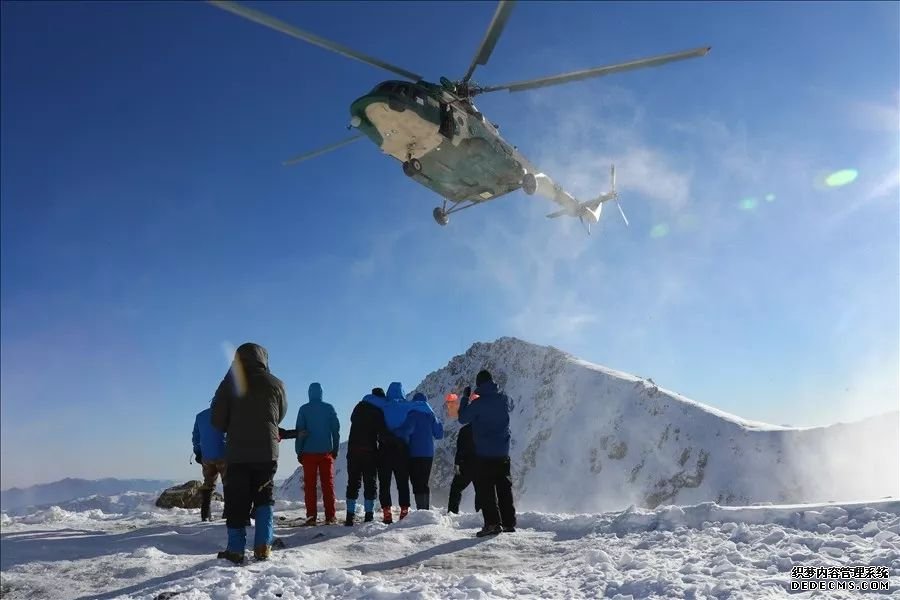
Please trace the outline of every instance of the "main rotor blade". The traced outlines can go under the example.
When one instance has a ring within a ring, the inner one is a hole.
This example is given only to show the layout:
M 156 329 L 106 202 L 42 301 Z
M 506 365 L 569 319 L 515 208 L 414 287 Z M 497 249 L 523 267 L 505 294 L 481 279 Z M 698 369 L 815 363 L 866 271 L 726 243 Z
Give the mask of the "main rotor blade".
M 360 133 L 351 137 L 324 147 L 298 155 L 283 162 L 282 165 L 287 166 L 295 164 L 337 149 L 363 138 L 365 135 Z
M 502 90 L 508 90 L 514 92 L 550 86 L 642 68 L 656 66 L 680 60 L 704 56 L 710 51 L 711 47 L 702 47 L 696 49 L 630 61 L 611 65 L 603 66 L 546 77 L 507 84 L 478 88 L 476 93 L 484 93 Z
M 472 63 L 462 80 L 464 82 L 468 82 L 478 65 L 486 65 L 499 39 L 514 6 L 515 0 L 500 0 L 497 7 L 491 22 L 478 50 L 475 55 Z
M 420 75 L 356 51 L 343 45 L 302 30 L 254 9 L 243 6 L 235 2 L 223 0 L 206 0 L 212 5 L 290 36 L 345 56 L 392 72 L 414 81 L 418 81 L 422 79 Z

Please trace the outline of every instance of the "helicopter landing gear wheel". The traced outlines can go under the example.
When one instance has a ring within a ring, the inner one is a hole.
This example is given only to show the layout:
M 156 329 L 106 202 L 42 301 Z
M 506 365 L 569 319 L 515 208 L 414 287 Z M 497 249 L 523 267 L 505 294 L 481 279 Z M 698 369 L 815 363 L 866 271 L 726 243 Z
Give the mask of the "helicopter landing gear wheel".
M 435 207 L 433 211 L 433 216 L 435 220 L 438 224 L 442 226 L 446 226 L 449 222 L 449 216 L 442 207 Z
M 411 177 L 422 172 L 422 166 L 419 160 L 415 158 L 413 158 L 404 162 L 402 166 L 404 174 Z
M 522 183 L 522 187 L 527 195 L 532 195 L 536 192 L 537 184 L 535 176 L 531 173 L 526 173 L 523 178 Z

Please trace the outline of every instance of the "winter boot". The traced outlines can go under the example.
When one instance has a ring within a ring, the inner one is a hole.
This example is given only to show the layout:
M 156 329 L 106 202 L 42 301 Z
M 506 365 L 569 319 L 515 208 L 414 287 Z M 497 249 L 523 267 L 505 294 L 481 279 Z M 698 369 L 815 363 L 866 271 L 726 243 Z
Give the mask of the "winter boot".
M 222 559 L 226 559 L 235 564 L 240 565 L 244 563 L 245 558 L 243 553 L 237 553 L 226 550 L 218 552 L 217 558 Z
M 498 524 L 496 525 L 485 525 L 481 530 L 476 533 L 476 537 L 480 538 L 488 536 L 500 534 L 502 530 L 501 526 Z
M 267 545 L 254 546 L 254 558 L 258 561 L 263 561 L 268 560 L 271 554 L 271 546 Z
M 236 564 L 242 564 L 244 561 L 244 552 L 246 544 L 246 530 L 243 528 L 227 528 L 228 540 L 226 550 L 218 553 L 218 558 L 224 558 Z
M 405 518 L 408 514 L 409 508 L 408 506 L 401 506 L 400 509 L 399 519 L 401 520 Z
M 393 523 L 391 507 L 387 506 L 388 507 L 382 507 L 383 515 L 383 524 L 391 524 Z
M 429 510 L 430 506 L 430 493 L 428 492 L 423 493 L 415 494 L 416 510 Z
M 211 516 L 210 507 L 211 502 L 212 490 L 210 489 L 201 489 L 201 521 L 205 522 L 211 520 Z
M 516 530 L 514 526 L 502 526 L 502 531 L 507 533 L 511 533 L 516 531 Z
M 274 518 L 272 505 L 261 505 L 256 508 L 255 521 L 254 552 L 259 560 L 258 550 L 263 547 L 270 547 L 274 538 Z M 269 556 L 265 551 L 265 557 L 263 560 Z
M 355 517 L 356 505 L 356 499 L 346 499 L 346 513 L 345 526 L 353 526 Z
M 364 522 L 372 522 L 374 519 L 374 500 L 364 500 L 364 507 L 365 513 Z

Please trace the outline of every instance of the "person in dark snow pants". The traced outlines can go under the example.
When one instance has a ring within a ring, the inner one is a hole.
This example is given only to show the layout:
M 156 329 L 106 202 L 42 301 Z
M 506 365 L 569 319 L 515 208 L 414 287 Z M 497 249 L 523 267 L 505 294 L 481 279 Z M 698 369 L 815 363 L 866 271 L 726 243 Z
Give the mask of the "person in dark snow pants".
M 407 445 L 403 438 L 399 436 L 396 430 L 391 430 L 387 423 L 388 414 L 397 411 L 399 407 L 395 406 L 405 402 L 405 395 L 400 382 L 393 382 L 389 385 L 383 408 L 385 415 L 386 426 L 380 437 L 378 457 L 379 499 L 383 514 L 383 523 L 393 523 L 392 513 L 391 480 L 393 476 L 397 491 L 401 519 L 405 517 L 408 512 L 410 504 L 409 476 L 408 465 L 409 458 Z M 402 425 L 402 420 L 398 425 Z
M 380 388 L 374 388 L 371 394 L 365 396 L 352 410 L 347 452 L 347 466 L 348 478 L 346 492 L 346 514 L 345 525 L 352 527 L 361 484 L 364 486 L 364 522 L 372 522 L 377 489 L 376 481 L 378 474 L 378 447 L 380 434 L 385 430 L 384 415 L 380 405 L 385 397 L 385 392 Z
M 476 456 L 475 490 L 482 510 L 484 525 L 478 536 L 494 535 L 502 531 L 515 532 L 516 516 L 512 492 L 511 469 L 509 454 L 510 439 L 509 416 L 512 408 L 508 397 L 502 393 L 487 370 L 481 370 L 476 377 L 476 400 L 470 400 L 470 390 L 466 388 L 461 399 L 458 419 L 461 424 L 471 424 Z
M 458 432 L 455 460 L 455 474 L 451 483 L 448 504 L 448 512 L 458 514 L 462 493 L 475 478 L 475 450 L 471 425 L 464 425 Z M 480 508 L 476 492 L 475 503 L 475 511 L 479 512 Z
M 444 433 L 443 423 L 437 419 L 424 394 L 416 393 L 413 398 L 409 413 L 400 430 L 401 437 L 408 441 L 409 455 L 409 471 L 417 510 L 428 510 L 430 506 L 430 494 L 429 481 L 433 463 L 434 451 L 434 439 L 443 439 Z
M 231 367 L 216 391 L 212 404 L 212 426 L 226 434 L 226 447 L 227 475 L 225 479 L 225 505 L 228 545 L 218 556 L 239 564 L 243 562 L 246 543 L 246 525 L 251 506 L 255 506 L 255 525 L 254 556 L 259 560 L 265 560 L 269 557 L 274 539 L 273 505 L 274 481 L 278 461 L 279 424 L 285 417 L 287 406 L 286 394 L 283 383 L 269 371 L 267 352 L 263 347 L 252 343 L 246 343 L 238 347 Z

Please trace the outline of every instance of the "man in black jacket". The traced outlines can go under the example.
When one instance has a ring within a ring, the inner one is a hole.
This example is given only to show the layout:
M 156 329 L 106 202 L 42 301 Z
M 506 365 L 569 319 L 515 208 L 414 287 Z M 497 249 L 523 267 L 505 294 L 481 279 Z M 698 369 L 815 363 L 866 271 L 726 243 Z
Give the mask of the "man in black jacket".
M 346 503 L 347 507 L 345 525 L 350 526 L 354 524 L 355 509 L 361 483 L 364 483 L 364 498 L 365 522 L 371 522 L 374 518 L 374 503 L 377 493 L 376 479 L 378 470 L 378 450 L 379 438 L 385 430 L 384 413 L 373 398 L 385 398 L 385 392 L 380 388 L 374 388 L 371 394 L 364 397 L 355 407 L 352 413 L 347 452 L 347 462 L 348 480 L 346 492 Z
M 458 514 L 462 493 L 469 484 L 474 482 L 475 476 L 475 449 L 471 425 L 463 425 L 458 432 L 455 460 L 455 475 L 451 483 L 448 504 L 448 512 Z M 476 494 L 475 503 L 476 513 L 480 510 L 478 499 Z
M 212 425 L 227 435 L 226 456 L 228 475 L 224 483 L 226 504 L 225 508 L 228 537 L 227 549 L 218 555 L 236 563 L 243 562 L 246 543 L 246 522 L 251 506 L 255 506 L 255 529 L 254 556 L 262 561 L 269 557 L 273 540 L 273 489 L 278 457 L 279 425 L 286 413 L 287 404 L 283 382 L 269 372 L 267 352 L 263 347 L 252 343 L 245 343 L 237 349 L 231 368 L 217 389 L 213 400 Z

